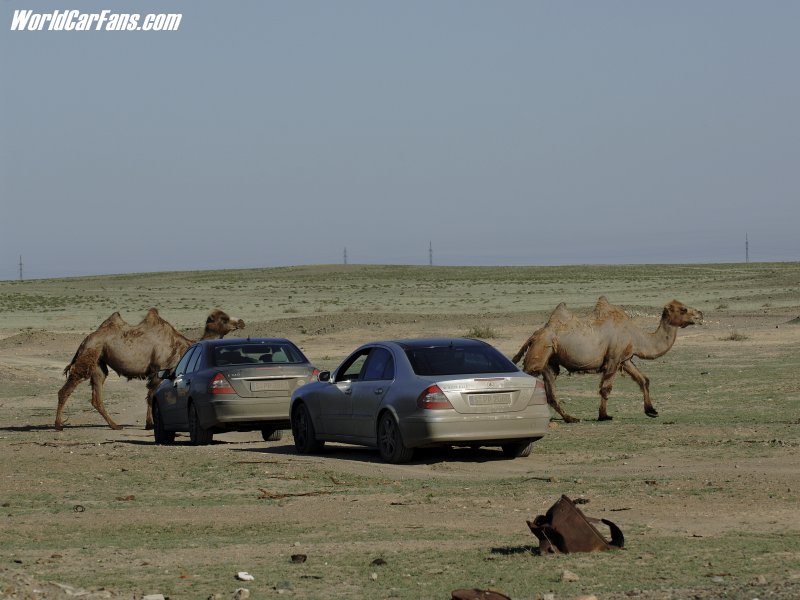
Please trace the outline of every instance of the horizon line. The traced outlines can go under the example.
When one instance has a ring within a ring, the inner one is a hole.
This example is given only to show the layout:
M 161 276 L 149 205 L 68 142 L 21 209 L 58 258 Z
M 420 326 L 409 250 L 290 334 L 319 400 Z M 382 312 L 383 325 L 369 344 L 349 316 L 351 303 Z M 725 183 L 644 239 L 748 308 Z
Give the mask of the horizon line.
M 550 269 L 574 267 L 637 267 L 660 266 L 727 266 L 740 265 L 746 267 L 753 265 L 785 264 L 800 263 L 800 260 L 751 261 L 747 262 L 740 261 L 726 262 L 663 262 L 641 263 L 570 263 L 548 264 L 500 264 L 490 265 L 470 264 L 462 265 L 407 263 L 306 263 L 288 265 L 278 265 L 254 267 L 236 267 L 201 269 L 190 269 L 146 271 L 114 272 L 74 275 L 64 275 L 23 279 L 0 279 L 0 283 L 11 283 L 20 284 L 28 282 L 36 282 L 58 280 L 95 278 L 177 273 L 207 273 L 233 271 L 248 271 L 278 269 L 295 269 L 319 267 L 338 267 L 349 269 L 364 267 L 411 267 L 423 269 L 451 269 L 455 268 L 482 269 L 504 268 L 519 269 L 545 268 Z

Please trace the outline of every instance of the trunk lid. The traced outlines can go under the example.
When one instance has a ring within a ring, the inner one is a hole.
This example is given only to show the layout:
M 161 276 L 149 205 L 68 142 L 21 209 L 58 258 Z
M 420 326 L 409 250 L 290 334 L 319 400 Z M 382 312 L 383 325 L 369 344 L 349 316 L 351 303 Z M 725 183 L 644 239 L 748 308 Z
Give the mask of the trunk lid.
M 438 380 L 436 383 L 448 399 L 455 410 L 460 413 L 467 414 L 477 414 L 515 412 L 524 410 L 528 405 L 533 395 L 536 380 L 528 377 L 501 375 L 495 376 L 487 375 L 479 377 L 451 380 Z
M 238 395 L 247 398 L 288 398 L 296 388 L 312 380 L 313 369 L 306 365 L 281 366 L 272 365 L 268 366 L 238 367 L 221 370 L 225 375 Z

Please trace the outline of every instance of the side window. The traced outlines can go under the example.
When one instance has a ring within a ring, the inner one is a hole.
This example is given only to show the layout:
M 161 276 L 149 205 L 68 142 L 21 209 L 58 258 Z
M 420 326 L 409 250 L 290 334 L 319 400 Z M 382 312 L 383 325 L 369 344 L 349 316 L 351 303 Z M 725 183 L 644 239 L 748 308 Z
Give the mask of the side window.
M 390 354 L 389 359 L 386 363 L 383 373 L 382 380 L 393 380 L 395 377 L 394 359 Z
M 197 347 L 192 347 L 183 355 L 175 369 L 175 375 L 183 375 L 186 371 L 187 366 L 190 360 L 198 349 Z
M 187 368 L 187 373 L 192 373 L 196 371 L 201 360 L 203 352 L 202 346 L 198 346 L 197 349 L 191 359 Z
M 387 349 L 378 347 L 373 349 L 369 356 L 366 366 L 363 378 L 365 380 L 390 380 L 394 378 L 394 363 L 392 355 Z
M 369 354 L 370 349 L 366 349 L 353 356 L 344 364 L 337 374 L 336 381 L 355 381 L 360 379 L 360 374 Z

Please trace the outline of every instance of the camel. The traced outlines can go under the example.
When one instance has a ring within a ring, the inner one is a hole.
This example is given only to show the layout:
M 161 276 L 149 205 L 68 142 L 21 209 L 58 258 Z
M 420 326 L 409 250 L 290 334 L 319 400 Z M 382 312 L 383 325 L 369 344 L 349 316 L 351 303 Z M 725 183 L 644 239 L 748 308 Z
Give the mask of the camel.
M 159 315 L 157 309 L 151 308 L 137 326 L 130 326 L 116 311 L 83 340 L 70 363 L 64 370 L 67 380 L 58 393 L 58 404 L 55 425 L 56 430 L 63 429 L 63 409 L 70 395 L 82 381 L 89 379 L 92 390 L 92 406 L 101 414 L 112 429 L 122 429 L 107 413 L 102 398 L 102 387 L 107 377 L 109 367 L 122 376 L 132 379 L 147 379 L 147 407 L 146 428 L 153 428 L 151 397 L 160 380 L 157 372 L 174 366 L 182 355 L 194 342 L 183 335 Z M 207 318 L 202 339 L 221 338 L 231 331 L 245 327 L 242 319 L 232 319 L 222 310 L 214 309 Z
M 612 420 L 607 411 L 607 402 L 615 375 L 619 371 L 626 373 L 638 384 L 643 394 L 645 414 L 652 417 L 659 416 L 651 401 L 649 390 L 649 380 L 632 361 L 633 357 L 651 360 L 664 355 L 674 345 L 678 329 L 702 322 L 703 313 L 674 300 L 665 305 L 658 328 L 652 333 L 643 332 L 620 307 L 610 304 L 606 297 L 600 296 L 592 314 L 583 318 L 574 316 L 563 302 L 556 307 L 545 326 L 535 331 L 512 359 L 515 364 L 524 356 L 523 369 L 526 373 L 543 378 L 548 403 L 569 424 L 580 420 L 564 412 L 555 395 L 555 381 L 561 367 L 576 373 L 602 373 L 598 421 Z

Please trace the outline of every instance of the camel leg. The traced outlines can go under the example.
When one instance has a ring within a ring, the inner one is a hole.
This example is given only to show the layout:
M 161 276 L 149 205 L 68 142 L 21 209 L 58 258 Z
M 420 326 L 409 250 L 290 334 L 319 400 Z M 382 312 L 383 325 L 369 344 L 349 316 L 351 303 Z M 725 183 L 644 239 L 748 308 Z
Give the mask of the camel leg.
M 630 375 L 633 380 L 638 384 L 642 392 L 644 401 L 644 408 L 645 414 L 651 417 L 658 417 L 658 412 L 652 404 L 649 391 L 649 380 L 630 360 L 623 362 L 622 367 L 625 372 Z
M 567 423 L 575 423 L 581 420 L 566 413 L 562 408 L 555 395 L 555 382 L 556 374 L 552 368 L 548 365 L 540 372 L 544 382 L 546 395 L 548 403 L 564 420 Z
M 82 344 L 72 362 L 64 372 L 68 374 L 67 380 L 58 393 L 58 404 L 55 423 L 55 430 L 63 430 L 63 413 L 66 402 L 77 386 L 82 382 L 90 378 L 94 370 L 98 368 L 99 358 L 99 353 L 93 349 L 88 349 L 84 350 Z
M 87 378 L 78 374 L 74 371 L 71 371 L 65 383 L 58 392 L 58 404 L 54 428 L 59 431 L 63 429 L 63 414 L 65 405 L 70 396 L 78 385 Z
M 92 389 L 92 405 L 104 418 L 110 427 L 116 431 L 123 428 L 115 422 L 106 411 L 102 398 L 102 388 L 107 376 L 107 371 L 98 365 L 93 372 L 90 381 Z
M 607 414 L 607 402 L 613 386 L 613 380 L 618 369 L 616 365 L 612 367 L 607 366 L 602 376 L 599 393 L 601 397 L 599 411 L 598 421 L 612 420 L 613 418 Z
M 525 354 L 523 366 L 523 371 L 534 376 L 541 376 L 543 380 L 548 404 L 561 416 L 566 423 L 575 423 L 581 420 L 571 416 L 563 410 L 555 394 L 555 380 L 559 371 L 558 358 L 554 355 L 553 342 L 541 339 L 544 334 L 541 330 L 534 333 L 514 358 L 514 362 L 517 362 L 521 355 Z
M 154 423 L 152 413 L 152 398 L 156 388 L 158 387 L 162 380 L 155 376 L 151 376 L 147 381 L 146 407 L 146 420 L 145 429 L 150 430 L 154 429 Z

